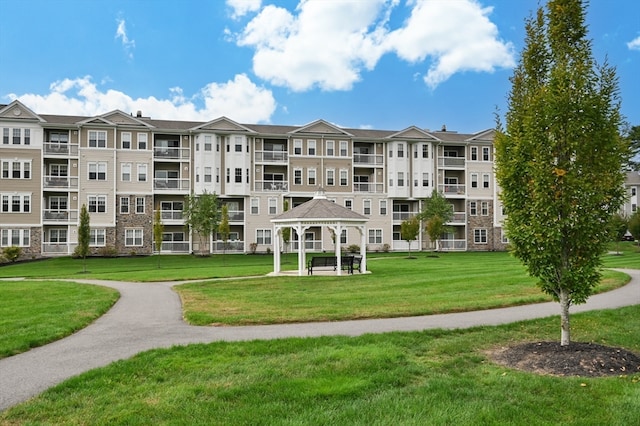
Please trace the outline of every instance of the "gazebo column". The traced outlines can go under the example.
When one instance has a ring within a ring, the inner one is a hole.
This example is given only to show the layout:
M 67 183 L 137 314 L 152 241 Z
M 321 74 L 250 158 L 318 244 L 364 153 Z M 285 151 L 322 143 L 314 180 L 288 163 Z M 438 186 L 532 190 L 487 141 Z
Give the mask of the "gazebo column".
M 341 256 L 340 237 L 342 232 L 342 228 L 339 223 L 334 227 L 328 226 L 334 233 L 336 241 L 334 245 L 335 247 L 334 252 L 336 257 L 337 275 L 341 275 L 342 268 L 341 261 Z
M 360 253 L 362 257 L 361 262 L 361 269 L 363 273 L 367 271 L 366 252 L 366 230 L 364 226 L 358 226 L 357 228 L 361 236 Z
M 281 270 L 281 264 L 280 241 L 280 236 L 282 229 L 280 226 L 275 226 L 274 229 L 275 240 L 274 245 L 274 273 L 279 274 Z
M 306 261 L 305 256 L 304 238 L 304 234 L 309 227 L 305 227 L 299 224 L 294 227 L 298 236 L 298 275 L 303 277 L 305 268 Z

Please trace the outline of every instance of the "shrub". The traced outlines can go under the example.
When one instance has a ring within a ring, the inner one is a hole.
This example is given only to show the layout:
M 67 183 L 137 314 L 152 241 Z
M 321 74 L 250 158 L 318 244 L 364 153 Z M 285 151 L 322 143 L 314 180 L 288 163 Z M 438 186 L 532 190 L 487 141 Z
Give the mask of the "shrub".
M 98 254 L 103 257 L 113 257 L 117 256 L 118 253 L 115 247 L 107 245 L 107 246 L 102 247 L 98 250 Z
M 388 243 L 384 243 L 386 244 L 383 244 L 382 248 L 383 252 L 388 253 L 390 249 L 390 245 Z
M 11 246 L 9 247 L 5 247 L 3 250 L 3 255 L 7 260 L 11 262 L 15 262 L 22 254 L 22 249 L 19 247 L 15 246 Z
M 352 253 L 356 253 L 360 252 L 360 246 L 356 244 L 352 244 L 347 247 L 348 252 Z
M 251 254 L 255 254 L 257 249 L 258 244 L 254 242 L 255 243 L 250 243 L 250 252 Z

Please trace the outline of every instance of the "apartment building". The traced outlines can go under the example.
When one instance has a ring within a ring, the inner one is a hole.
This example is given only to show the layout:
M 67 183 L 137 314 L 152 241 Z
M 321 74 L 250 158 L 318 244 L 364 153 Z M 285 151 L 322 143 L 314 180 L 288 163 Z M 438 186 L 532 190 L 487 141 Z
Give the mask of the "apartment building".
M 422 200 L 437 189 L 451 202 L 455 213 L 448 232 L 440 242 L 443 250 L 504 250 L 506 242 L 501 229 L 502 210 L 498 200 L 493 168 L 493 129 L 467 135 L 444 129 L 431 131 L 412 126 L 399 131 L 342 128 L 322 120 L 299 126 L 240 124 L 222 116 L 206 123 L 157 119 L 115 110 L 95 117 L 38 114 L 16 100 L 8 105 L 0 105 L 0 202 L 0 246 L 21 246 L 25 256 L 70 255 L 76 246 L 80 207 L 85 203 L 91 216 L 91 246 L 93 253 L 148 254 L 153 252 L 153 213 L 159 209 L 164 227 L 162 253 L 187 253 L 203 250 L 247 253 L 253 247 L 262 252 L 274 249 L 274 233 L 270 219 L 283 212 L 285 202 L 292 208 L 311 199 L 320 186 L 328 199 L 368 217 L 367 250 L 407 250 L 408 244 L 400 238 L 400 223 L 420 212 Z M 206 242 L 193 237 L 185 225 L 183 210 L 187 194 L 216 193 L 229 210 L 231 236 L 225 247 L 216 235 Z M 308 251 L 333 250 L 334 240 L 327 230 L 310 228 L 302 238 Z M 360 236 L 348 230 L 335 238 L 340 245 L 360 244 Z M 433 246 L 424 233 L 415 246 L 427 249 Z

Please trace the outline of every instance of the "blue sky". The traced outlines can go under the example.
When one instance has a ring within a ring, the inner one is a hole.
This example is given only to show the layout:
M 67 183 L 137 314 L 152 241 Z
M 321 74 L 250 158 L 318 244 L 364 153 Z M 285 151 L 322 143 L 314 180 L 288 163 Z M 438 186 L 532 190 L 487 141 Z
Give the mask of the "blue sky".
M 447 129 L 473 133 L 493 126 L 496 107 L 505 112 L 510 76 L 524 43 L 524 19 L 538 7 L 538 0 L 189 0 L 107 0 L 0 0 L 0 104 L 18 99 L 38 113 L 96 115 L 117 109 L 134 113 L 139 110 L 151 118 L 208 121 L 224 115 L 240 123 L 261 123 L 301 125 L 321 118 L 344 127 L 400 130 L 412 125 L 435 130 L 446 124 Z M 640 125 L 640 2 L 636 0 L 591 0 L 586 13 L 595 59 L 617 66 L 624 114 L 631 125 Z

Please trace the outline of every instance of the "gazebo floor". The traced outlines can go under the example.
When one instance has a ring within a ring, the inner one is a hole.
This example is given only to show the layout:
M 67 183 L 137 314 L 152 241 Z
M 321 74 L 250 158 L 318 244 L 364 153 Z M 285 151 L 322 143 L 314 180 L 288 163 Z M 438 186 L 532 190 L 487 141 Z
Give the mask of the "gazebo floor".
M 306 268 L 303 272 L 303 276 L 338 276 L 337 271 L 327 270 L 320 269 L 316 271 L 314 271 L 313 275 L 308 275 L 308 271 Z M 268 276 L 298 276 L 298 270 L 287 270 L 285 271 L 281 271 L 278 273 L 272 272 L 266 275 Z M 366 271 L 361 273 L 356 270 L 355 269 L 353 275 L 370 274 L 370 271 Z M 348 276 L 352 275 L 346 271 L 342 271 L 342 274 L 339 276 Z

